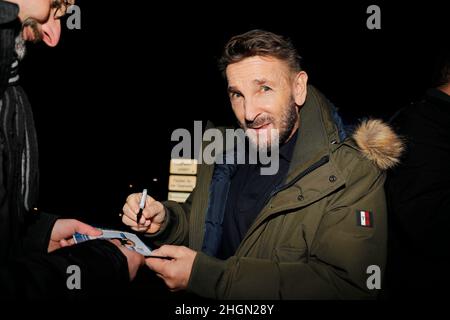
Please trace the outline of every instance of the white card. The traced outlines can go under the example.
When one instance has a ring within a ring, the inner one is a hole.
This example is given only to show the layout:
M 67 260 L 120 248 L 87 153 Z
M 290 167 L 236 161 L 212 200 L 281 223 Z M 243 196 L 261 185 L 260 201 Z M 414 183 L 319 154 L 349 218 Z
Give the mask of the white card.
M 79 243 L 84 242 L 89 240 L 100 239 L 110 240 L 115 239 L 120 241 L 124 246 L 133 251 L 135 251 L 145 256 L 151 256 L 151 250 L 134 234 L 126 232 L 114 230 L 99 229 L 104 233 L 100 236 L 89 236 L 82 234 L 77 233 L 73 235 L 73 240 L 74 238 L 75 243 Z

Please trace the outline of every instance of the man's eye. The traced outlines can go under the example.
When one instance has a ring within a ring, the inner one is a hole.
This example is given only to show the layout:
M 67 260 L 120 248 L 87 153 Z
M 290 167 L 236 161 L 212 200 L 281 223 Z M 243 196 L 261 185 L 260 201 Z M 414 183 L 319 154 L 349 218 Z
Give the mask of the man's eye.
M 233 92 L 232 94 L 231 92 L 231 97 L 234 98 L 239 98 L 243 96 L 241 94 L 237 92 Z
M 261 90 L 265 92 L 272 90 L 270 87 L 263 85 L 265 86 L 261 86 Z

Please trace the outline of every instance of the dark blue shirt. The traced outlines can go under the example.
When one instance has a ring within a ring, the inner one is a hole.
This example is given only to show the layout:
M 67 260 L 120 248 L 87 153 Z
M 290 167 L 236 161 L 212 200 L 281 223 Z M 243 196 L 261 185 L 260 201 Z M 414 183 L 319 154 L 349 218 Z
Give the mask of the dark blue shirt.
M 280 147 L 279 168 L 278 172 L 274 175 L 261 175 L 261 164 L 246 164 L 238 165 L 237 171 L 232 178 L 226 206 L 224 218 L 222 226 L 223 227 L 222 240 L 217 257 L 221 259 L 226 259 L 234 255 L 236 251 L 250 227 L 264 207 L 269 199 L 271 192 L 282 185 L 285 180 L 297 138 L 297 131 L 289 141 Z

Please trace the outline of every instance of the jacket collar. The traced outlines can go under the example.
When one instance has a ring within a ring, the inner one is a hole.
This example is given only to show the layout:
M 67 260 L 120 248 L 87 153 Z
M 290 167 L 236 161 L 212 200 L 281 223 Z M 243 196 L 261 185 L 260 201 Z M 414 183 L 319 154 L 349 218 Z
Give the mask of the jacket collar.
M 320 159 L 329 154 L 332 145 L 340 141 L 337 129 L 332 118 L 331 112 L 328 104 L 328 100 L 312 85 L 308 85 L 307 98 L 299 113 L 299 128 L 297 134 L 297 139 L 286 181 L 287 183 L 308 167 Z

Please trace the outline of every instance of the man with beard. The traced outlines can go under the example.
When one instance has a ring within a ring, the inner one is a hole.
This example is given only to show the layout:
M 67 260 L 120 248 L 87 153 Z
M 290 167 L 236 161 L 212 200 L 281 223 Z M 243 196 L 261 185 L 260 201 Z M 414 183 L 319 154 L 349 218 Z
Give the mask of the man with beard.
M 100 240 L 73 246 L 72 235 L 77 232 L 95 236 L 101 235 L 101 231 L 76 220 L 70 219 L 63 219 L 43 213 L 31 212 L 37 197 L 38 179 L 38 165 L 37 142 L 32 113 L 26 94 L 19 85 L 18 65 L 25 53 L 25 41 L 36 42 L 42 40 L 49 46 L 56 46 L 59 40 L 61 30 L 60 17 L 64 15 L 67 8 L 74 1 L 46 0 L 12 0 L 0 2 L 0 262 L 0 297 L 13 299 L 20 298 L 45 298 L 84 297 L 92 295 L 105 295 L 112 288 L 119 290 L 134 277 L 140 265 L 144 263 L 142 256 L 125 248 L 119 244 Z M 78 266 L 80 290 L 72 290 L 68 285 L 69 267 Z
M 334 108 L 320 92 L 308 83 L 308 77 L 302 67 L 300 57 L 290 41 L 275 34 L 258 29 L 234 37 L 227 43 L 220 63 L 225 75 L 232 108 L 242 128 L 248 133 L 250 140 L 259 150 L 279 142 L 279 171 L 273 175 L 261 175 L 261 164 L 201 164 L 198 168 L 197 186 L 185 204 L 168 201 L 162 203 L 148 196 L 142 219 L 136 221 L 139 205 L 140 194 L 130 195 L 123 209 L 123 222 L 137 231 L 142 231 L 158 245 L 167 244 L 154 251 L 155 255 L 171 256 L 172 260 L 147 259 L 146 264 L 160 276 L 172 291 L 185 290 L 206 298 L 229 299 L 358 299 L 375 297 L 384 268 L 386 251 L 386 206 L 383 186 L 385 179 L 384 170 L 395 164 L 402 148 L 401 142 L 388 126 L 377 120 L 362 123 L 351 138 L 345 138 Z M 374 281 L 369 283 L 367 269 L 372 266 L 379 269 Z M 278 131 L 279 141 L 270 139 L 270 130 Z

